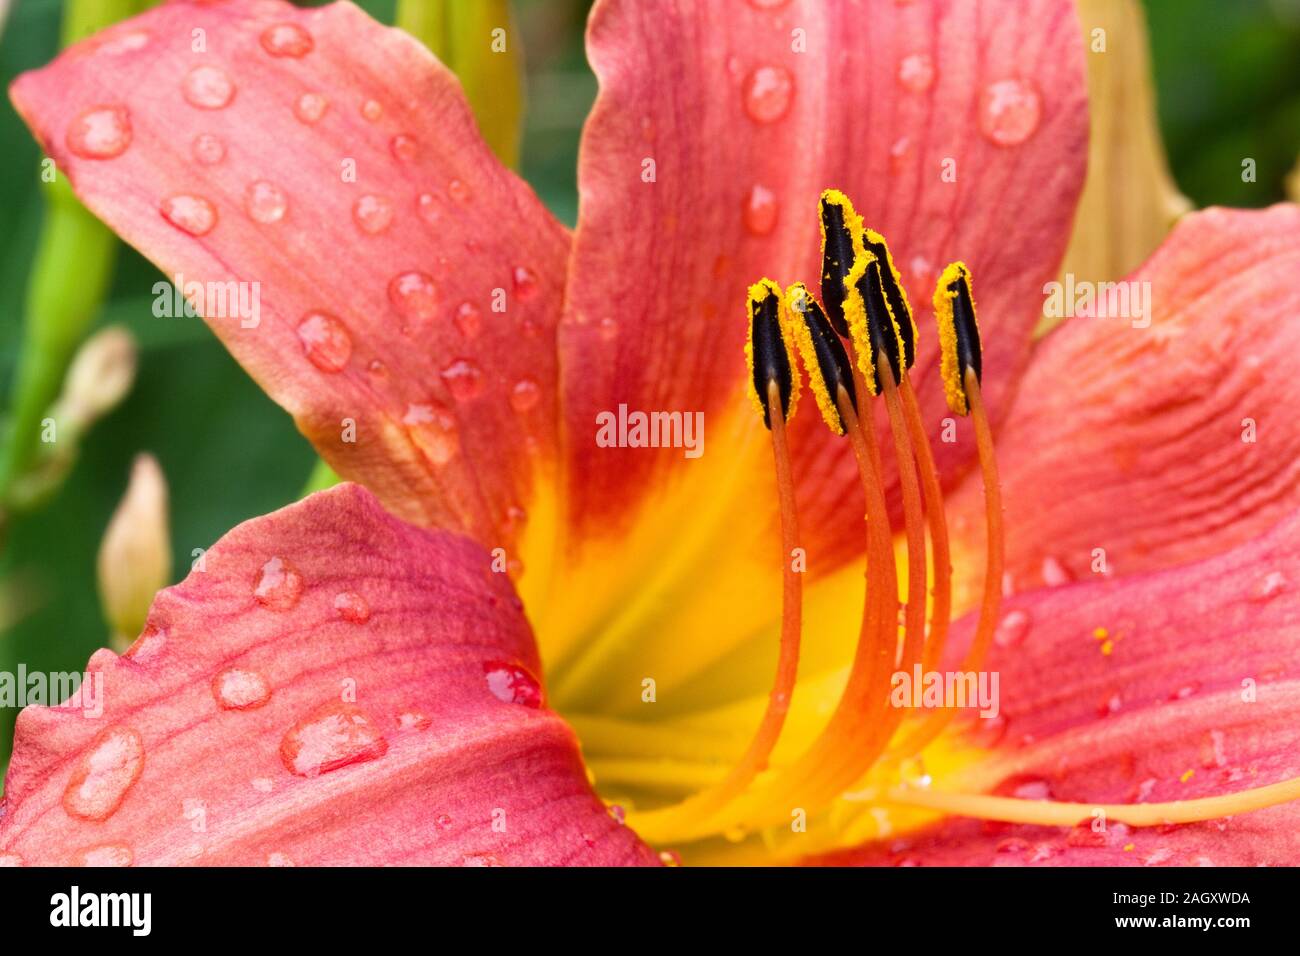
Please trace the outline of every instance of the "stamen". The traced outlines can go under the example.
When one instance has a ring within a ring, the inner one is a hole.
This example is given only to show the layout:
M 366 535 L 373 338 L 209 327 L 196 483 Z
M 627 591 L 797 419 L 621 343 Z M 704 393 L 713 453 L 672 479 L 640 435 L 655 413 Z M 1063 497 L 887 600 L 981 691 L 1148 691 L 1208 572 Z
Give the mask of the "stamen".
M 786 301 L 791 321 L 791 335 L 797 346 L 809 379 L 809 385 L 824 419 L 833 432 L 843 436 L 846 431 L 845 423 L 836 406 L 835 396 L 841 387 L 847 392 L 848 400 L 856 408 L 857 403 L 851 367 L 842 341 L 832 328 L 820 305 L 809 293 L 803 283 L 796 283 L 787 289 Z
M 799 387 L 798 372 L 791 359 L 794 349 L 788 323 L 782 320 L 782 296 L 780 286 L 764 277 L 748 289 L 750 315 L 749 336 L 745 349 L 753 390 L 750 394 L 756 409 L 762 416 L 766 426 L 771 429 L 770 405 L 767 400 L 769 382 L 775 382 L 778 388 L 783 416 L 787 422 L 793 416 L 797 402 Z
M 851 339 L 857 352 L 857 363 L 872 394 L 879 394 L 882 386 L 877 371 L 882 358 L 886 359 L 896 384 L 901 377 L 903 366 L 901 361 L 902 337 L 900 325 L 885 295 L 880 262 L 863 245 L 860 233 L 856 238 L 858 256 L 846 281 L 849 287 L 844 307 Z
M 848 337 L 848 328 L 844 311 L 846 295 L 846 280 L 856 258 L 855 237 L 862 231 L 861 219 L 856 213 L 850 200 L 840 190 L 828 189 L 822 193 L 819 206 L 822 249 L 821 292 L 827 315 L 832 326 L 841 336 Z
M 1198 822 L 1246 813 L 1300 799 L 1300 776 L 1266 786 L 1210 797 L 1159 803 L 1131 804 L 1105 804 L 1036 800 L 981 794 L 966 794 L 908 787 L 894 787 L 881 795 L 888 803 L 925 808 L 966 817 L 1022 824 L 1069 827 L 1092 819 L 1099 809 L 1108 821 L 1139 827 Z
M 967 371 L 973 371 L 976 381 L 982 379 L 982 360 L 979 331 L 974 302 L 970 286 L 970 272 L 964 262 L 958 261 L 948 265 L 943 271 L 938 281 L 933 299 L 941 350 L 941 371 L 948 405 L 954 413 L 963 416 L 967 414 L 968 402 L 964 386 Z
M 799 380 L 790 349 L 790 327 L 791 323 L 783 314 L 779 288 L 765 279 L 750 288 L 751 322 L 751 343 L 748 348 L 756 391 L 762 383 L 765 396 L 764 420 L 771 432 L 781 525 L 783 581 L 781 637 L 777 667 L 764 715 L 747 749 L 722 780 L 674 805 L 629 815 L 629 822 L 645 840 L 660 841 L 689 839 L 711 832 L 710 818 L 737 798 L 766 767 L 784 725 L 796 681 L 801 639 L 802 611 L 802 573 L 795 570 L 793 556 L 800 543 L 786 424 L 798 401 Z
M 862 239 L 864 248 L 884 265 L 880 276 L 886 302 L 897 322 L 904 366 L 909 369 L 915 364 L 916 325 L 909 301 L 885 239 L 880 233 L 864 227 Z

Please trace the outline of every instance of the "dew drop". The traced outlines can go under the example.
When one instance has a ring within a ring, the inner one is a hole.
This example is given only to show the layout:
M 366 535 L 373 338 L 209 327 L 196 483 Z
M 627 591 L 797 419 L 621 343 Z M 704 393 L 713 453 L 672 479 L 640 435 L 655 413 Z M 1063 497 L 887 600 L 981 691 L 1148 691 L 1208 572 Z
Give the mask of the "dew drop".
M 462 203 L 468 202 L 471 197 L 471 193 L 469 187 L 459 179 L 452 179 L 448 184 L 448 193 L 452 199 Z
M 438 815 L 435 819 L 435 826 L 441 830 L 447 830 L 453 825 L 453 818 L 448 814 L 443 813 Z
M 425 729 L 429 726 L 431 722 L 427 715 L 419 711 L 405 711 L 397 716 L 397 724 L 400 729 L 421 730 Z
M 1037 128 L 1041 115 L 1041 100 L 1037 91 L 1028 82 L 1012 78 L 993 82 L 987 85 L 981 93 L 978 108 L 979 125 L 983 134 L 992 142 L 1001 146 L 1017 145 L 1027 140 Z
M 221 139 L 212 134 L 205 133 L 197 135 L 192 143 L 192 154 L 197 163 L 204 165 L 214 165 L 219 163 L 224 159 L 226 152 L 225 146 Z
M 255 709 L 262 706 L 270 699 L 271 689 L 265 677 L 254 671 L 237 668 L 230 668 L 218 673 L 212 680 L 212 692 L 219 706 L 226 710 L 244 710 Z
M 618 321 L 611 316 L 607 316 L 602 318 L 598 324 L 599 335 L 605 342 L 611 342 L 617 338 L 618 332 Z
M 394 215 L 394 207 L 392 201 L 385 197 L 371 194 L 366 194 L 357 199 L 352 211 L 354 221 L 363 232 L 373 235 L 383 232 L 390 226 Z
M 388 744 L 384 736 L 361 709 L 351 703 L 331 702 L 317 709 L 290 728 L 281 741 L 280 756 L 287 769 L 298 776 L 313 777 L 356 763 L 377 759 L 386 753 Z
M 339 318 L 322 311 L 313 311 L 307 313 L 299 323 L 296 331 L 305 355 L 317 369 L 329 373 L 336 373 L 345 368 L 353 351 L 353 343 L 347 328 Z
M 626 821 L 626 814 L 624 808 L 618 804 L 611 804 L 607 806 L 607 813 L 617 824 L 624 825 Z
M 531 410 L 537 406 L 541 397 L 541 389 L 539 383 L 529 378 L 523 378 L 516 382 L 512 388 L 509 399 L 511 407 L 518 413 L 522 414 Z
M 304 56 L 315 47 L 311 34 L 298 24 L 286 22 L 272 25 L 261 33 L 260 40 L 262 46 L 271 56 L 297 58 Z
M 1200 745 L 1200 758 L 1201 766 L 1205 768 L 1224 767 L 1227 761 L 1224 751 L 1225 734 L 1221 731 L 1211 730 L 1204 735 Z
M 427 273 L 413 270 L 400 273 L 391 280 L 387 290 L 388 298 L 399 316 L 406 325 L 426 322 L 435 316 L 438 302 L 437 288 L 433 280 Z
M 66 141 L 70 150 L 80 157 L 88 159 L 108 159 L 121 155 L 130 145 L 132 138 L 132 128 L 128 110 L 123 106 L 97 106 L 84 111 L 73 119 L 66 134 Z
M 674 850 L 666 850 L 659 853 L 659 859 L 662 864 L 667 867 L 680 867 L 682 863 L 681 854 Z
M 753 71 L 745 81 L 744 98 L 744 108 L 749 118 L 759 123 L 772 123 L 782 118 L 789 109 L 793 93 L 793 79 L 788 70 L 780 66 L 763 66 Z
M 309 92 L 303 94 L 297 101 L 294 108 L 295 116 L 302 122 L 309 125 L 317 122 L 321 119 L 328 108 L 330 102 L 324 95 L 314 92 Z
M 275 223 L 283 218 L 287 210 L 288 202 L 286 195 L 277 185 L 265 180 L 258 180 L 249 184 L 245 193 L 245 209 L 250 218 L 260 223 L 267 224 Z
M 1065 566 L 1055 556 L 1048 556 L 1042 561 L 1040 574 L 1044 585 L 1050 587 L 1056 587 L 1072 582 L 1072 576 Z
M 480 309 L 471 302 L 465 301 L 458 306 L 454 316 L 454 321 L 461 334 L 467 339 L 471 339 L 477 336 L 481 328 L 482 316 Z
M 512 278 L 515 294 L 522 300 L 526 301 L 535 298 L 539 290 L 538 280 L 536 274 L 531 268 L 524 266 L 518 266 L 513 270 Z
M 138 51 L 146 47 L 152 39 L 147 31 L 138 30 L 107 38 L 95 48 L 95 52 L 109 55 L 118 56 Z
M 411 428 L 411 438 L 434 465 L 444 465 L 457 455 L 459 448 L 459 437 L 454 417 L 448 409 L 436 402 L 408 404 L 402 422 Z
M 214 228 L 217 218 L 217 211 L 211 202 L 200 196 L 182 194 L 165 198 L 160 207 L 161 215 L 175 227 L 192 236 L 203 236 Z
M 743 223 L 748 232 L 756 236 L 770 235 L 775 226 L 779 211 L 779 204 L 774 192 L 761 184 L 754 184 L 745 198 L 742 210 Z
M 142 771 L 145 755 L 141 737 L 134 729 L 119 726 L 106 729 L 93 742 L 90 750 L 84 754 L 75 768 L 63 794 L 63 805 L 68 814 L 82 819 L 98 821 L 106 819 L 116 811 Z
M 482 378 L 481 369 L 469 359 L 458 358 L 451 362 L 441 370 L 440 375 L 455 401 L 467 401 L 477 397 L 481 390 Z
M 407 134 L 396 134 L 390 141 L 390 151 L 395 158 L 403 162 L 412 162 L 417 158 L 419 151 L 418 141 L 413 137 Z
M 115 844 L 105 844 L 82 849 L 77 855 L 74 865 L 84 867 L 114 867 L 119 868 L 132 866 L 134 858 L 132 850 L 127 846 Z
M 333 603 L 336 612 L 343 620 L 353 623 L 364 623 L 370 619 L 370 606 L 364 597 L 354 591 L 343 591 L 335 596 Z
M 193 68 L 182 80 L 182 92 L 185 99 L 192 106 L 204 109 L 214 110 L 226 107 L 234 98 L 236 87 L 226 72 L 217 66 L 204 65 Z
M 489 661 L 482 664 L 488 687 L 492 694 L 503 702 L 522 705 L 535 710 L 543 705 L 543 694 L 539 682 L 522 666 L 499 661 Z
M 899 64 L 897 78 L 899 83 L 905 90 L 915 93 L 923 93 L 930 89 L 935 79 L 935 68 L 933 60 L 929 55 L 922 53 L 914 53 L 903 57 Z
M 261 793 L 270 793 L 273 789 L 273 783 L 269 778 L 263 777 L 252 778 L 250 782 L 253 789 Z
M 441 211 L 436 197 L 430 193 L 421 193 L 417 200 L 417 213 L 426 224 L 437 225 L 441 219 Z
M 298 603 L 304 587 L 302 577 L 290 563 L 277 556 L 271 558 L 262 566 L 259 579 L 254 591 L 254 595 L 259 604 L 272 610 L 282 611 L 290 609 Z
M 1031 621 L 1028 613 L 1022 609 L 1016 609 L 1007 613 L 997 625 L 994 635 L 994 642 L 1001 647 L 1012 647 L 1020 645 L 1029 633 Z
M 1251 594 L 1252 600 L 1261 603 L 1267 602 L 1278 596 L 1286 589 L 1287 581 L 1285 575 L 1276 570 L 1265 575 L 1255 586 Z
M 367 120 L 373 122 L 381 118 L 383 114 L 383 105 L 376 100 L 372 99 L 368 99 L 363 104 L 361 108 L 361 115 Z
M 272 852 L 267 857 L 266 865 L 269 867 L 294 867 L 295 865 L 291 858 L 285 854 L 280 852 Z

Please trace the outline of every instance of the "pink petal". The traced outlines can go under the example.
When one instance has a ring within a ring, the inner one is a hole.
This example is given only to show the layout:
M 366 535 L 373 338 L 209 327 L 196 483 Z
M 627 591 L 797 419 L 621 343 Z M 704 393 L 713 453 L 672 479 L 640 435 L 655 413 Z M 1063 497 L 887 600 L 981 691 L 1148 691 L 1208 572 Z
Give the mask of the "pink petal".
M 497 163 L 481 139 L 456 79 L 410 36 L 381 26 L 349 3 L 309 10 L 270 0 L 233 0 L 218 4 L 167 4 L 77 45 L 45 69 L 22 75 L 10 90 L 16 106 L 90 209 L 172 276 L 191 282 L 259 283 L 260 322 L 252 328 L 213 301 L 207 320 L 241 363 L 291 413 L 328 462 L 346 477 L 365 481 L 389 507 L 410 520 L 466 530 L 486 542 L 509 544 L 532 488 L 535 467 L 553 454 L 556 367 L 553 341 L 568 245 L 565 232 L 523 183 Z
M 1017 401 L 996 441 L 1006 505 L 1007 568 L 1016 587 L 1032 587 L 1102 571 L 1121 576 L 1209 556 L 1254 537 L 1300 505 L 1300 426 L 1293 412 L 1295 383 L 1300 377 L 1300 291 L 1293 280 L 1300 265 L 1300 208 L 1280 204 L 1266 211 L 1209 210 L 1184 218 L 1156 254 L 1126 281 L 1149 284 L 1153 319 L 1147 328 L 1135 328 L 1133 318 L 1073 318 L 1041 344 L 1022 383 Z M 981 527 L 983 502 L 979 487 L 965 487 L 949 501 L 955 526 Z
M 621 0 L 598 3 L 589 25 L 588 50 L 602 89 L 584 134 L 579 177 L 582 201 L 569 280 L 569 302 L 560 335 L 574 518 L 593 534 L 609 534 L 627 523 L 636 503 L 671 477 L 688 480 L 696 466 L 676 450 L 597 448 L 592 440 L 594 414 L 622 404 L 646 411 L 703 411 L 715 448 L 730 440 L 728 414 L 738 409 L 744 433 L 758 426 L 742 395 L 745 287 L 761 276 L 817 287 L 820 260 L 817 200 L 827 185 L 846 191 L 870 225 L 887 236 L 909 289 L 923 337 L 916 375 L 932 424 L 944 408 L 927 304 L 940 267 L 955 257 L 971 262 L 981 291 L 988 391 L 994 408 L 1001 408 L 1027 354 L 1030 331 L 1040 315 L 1041 284 L 1052 275 L 1066 244 L 1084 169 L 1087 121 L 1079 28 L 1070 4 L 1061 0 L 988 0 L 961 4 L 703 3 L 665 7 Z M 861 548 L 861 527 L 851 519 L 857 479 L 848 442 L 835 442 L 813 415 L 803 415 L 792 440 L 803 470 L 804 536 L 814 538 L 822 562 Z M 947 473 L 971 454 L 969 448 L 944 445 L 938 449 Z M 775 513 L 770 493 L 763 502 L 737 502 L 747 515 Z M 956 160 L 956 182 L 942 181 L 946 159 Z M 653 159 L 654 182 L 643 179 Z
M 59 708 L 28 707 L 19 716 L 0 820 L 0 852 L 30 864 L 69 864 L 87 859 L 151 865 L 608 864 L 654 863 L 654 854 L 608 813 L 589 786 L 571 730 L 540 704 L 539 663 L 531 634 L 507 577 L 490 572 L 488 554 L 462 537 L 416 529 L 391 517 L 359 486 L 346 484 L 234 529 L 205 554 L 203 567 L 156 598 L 145 633 L 122 658 L 101 650 L 90 660 L 90 684 Z M 500 692 L 503 673 L 512 694 Z
M 972 720 L 972 741 L 995 747 L 992 756 L 956 781 L 935 781 L 937 787 L 1084 803 L 1154 803 L 1205 797 L 1256 788 L 1300 776 L 1300 517 L 1297 511 L 1265 535 L 1215 559 L 1147 575 L 1040 590 L 1008 599 L 1002 620 L 1005 635 L 986 667 L 1000 673 L 1001 711 L 997 725 Z M 1130 829 L 1112 822 L 1104 832 L 951 820 L 917 837 L 867 847 L 834 858 L 840 862 L 887 863 L 911 858 L 927 864 L 1040 864 L 1296 865 L 1300 860 L 1300 802 L 1188 825 Z

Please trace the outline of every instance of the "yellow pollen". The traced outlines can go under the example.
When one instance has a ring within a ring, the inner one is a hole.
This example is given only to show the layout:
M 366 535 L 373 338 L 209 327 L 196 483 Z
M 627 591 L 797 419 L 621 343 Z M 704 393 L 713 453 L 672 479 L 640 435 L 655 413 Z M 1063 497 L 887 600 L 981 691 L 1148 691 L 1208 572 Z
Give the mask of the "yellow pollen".
M 792 340 L 781 287 L 775 282 L 763 277 L 748 288 L 747 340 L 744 351 L 749 374 L 748 381 L 752 383 L 754 378 L 753 309 L 755 305 L 763 302 L 770 296 L 776 296 L 780 313 L 779 321 L 782 339 L 788 356 L 791 374 L 791 388 L 789 405 L 786 417 L 787 423 L 794 417 L 801 389 L 801 381 L 797 363 L 794 359 L 796 346 Z M 753 387 L 746 387 L 747 392 L 760 417 L 766 416 L 766 408 L 763 400 Z
M 824 420 L 835 434 L 844 435 L 844 429 L 836 404 L 823 377 L 814 346 L 811 333 L 803 316 L 804 309 L 811 296 L 803 283 L 795 283 L 786 290 L 785 308 L 783 318 L 788 319 L 788 337 L 795 343 L 808 375 L 808 384 Z
M 970 273 L 964 262 L 958 261 L 946 266 L 937 282 L 933 300 L 940 344 L 940 369 L 946 397 L 949 407 L 955 414 L 965 416 L 969 409 L 962 378 L 962 372 L 957 351 L 958 347 L 953 302 L 957 294 L 948 290 L 948 285 Z
M 1195 770 L 1193 769 L 1187 769 L 1180 777 L 1180 782 L 1185 784 L 1194 776 Z

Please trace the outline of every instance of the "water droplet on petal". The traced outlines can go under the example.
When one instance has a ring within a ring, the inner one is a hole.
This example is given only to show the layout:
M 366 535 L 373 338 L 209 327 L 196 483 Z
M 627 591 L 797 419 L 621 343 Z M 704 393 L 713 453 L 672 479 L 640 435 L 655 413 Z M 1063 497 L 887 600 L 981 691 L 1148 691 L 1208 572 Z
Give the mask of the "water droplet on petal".
M 1022 643 L 1028 634 L 1031 622 L 1029 614 L 1022 609 L 1016 609 L 1009 612 L 1004 616 L 995 629 L 994 640 L 997 645 L 1003 647 L 1013 647 Z
M 132 865 L 134 858 L 132 850 L 128 846 L 112 844 L 89 847 L 78 852 L 73 865 L 84 867 L 128 867 Z
M 482 318 L 481 311 L 472 302 L 466 301 L 459 305 L 454 316 L 454 321 L 461 334 L 468 339 L 476 337 L 480 331 Z
M 147 46 L 151 39 L 150 35 L 147 31 L 137 30 L 120 35 L 109 37 L 95 47 L 95 52 L 109 55 L 118 56 L 138 51 Z
M 192 236 L 202 236 L 214 229 L 217 219 L 217 212 L 212 203 L 203 197 L 183 194 L 169 197 L 161 202 L 160 211 L 164 218 L 174 226 Z
M 1286 589 L 1287 583 L 1285 575 L 1277 570 L 1265 575 L 1255 586 L 1251 594 L 1252 600 L 1262 603 L 1269 601 L 1281 594 Z
M 488 687 L 492 694 L 503 702 L 517 704 L 534 709 L 540 708 L 543 703 L 543 694 L 539 683 L 528 670 L 521 666 L 500 661 L 489 661 L 482 664 Z
M 664 850 L 659 853 L 659 859 L 662 864 L 667 867 L 679 867 L 682 863 L 682 859 L 680 853 L 674 850 Z
M 1070 583 L 1073 579 L 1067 568 L 1056 558 L 1048 555 L 1041 564 L 1041 575 L 1044 586 L 1055 587 Z
M 314 311 L 306 314 L 297 327 L 297 335 L 306 356 L 313 365 L 322 371 L 329 373 L 340 372 L 347 364 L 353 351 L 353 343 L 347 328 L 341 320 L 326 312 Z
M 541 397 L 541 386 L 534 380 L 527 377 L 516 382 L 511 390 L 509 401 L 515 412 L 522 414 L 527 412 L 536 407 Z
M 382 196 L 367 194 L 358 198 L 353 207 L 353 219 L 362 231 L 372 235 L 380 233 L 387 229 L 393 220 L 394 208 L 392 201 Z
M 1205 734 L 1200 745 L 1200 758 L 1201 766 L 1205 768 L 1223 767 L 1227 764 L 1224 748 L 1225 735 L 1222 731 L 1212 730 Z
M 753 71 L 745 81 L 744 98 L 745 111 L 752 120 L 761 123 L 771 123 L 780 119 L 787 113 L 792 99 L 794 83 L 790 72 L 782 66 L 763 66 Z
M 336 595 L 333 605 L 340 618 L 352 623 L 364 623 L 370 619 L 370 607 L 365 598 L 353 591 L 343 591 Z
M 207 133 L 197 135 L 192 143 L 192 154 L 196 162 L 205 165 L 214 165 L 221 162 L 224 158 L 226 153 L 225 145 L 217 136 Z
M 390 151 L 395 158 L 403 162 L 411 162 L 417 158 L 419 151 L 418 141 L 412 136 L 405 134 L 397 134 L 390 141 Z
M 263 793 L 270 793 L 273 789 L 273 783 L 269 778 L 263 777 L 253 778 L 250 782 L 252 787 L 257 791 Z
M 421 730 L 426 729 L 431 723 L 430 719 L 423 713 L 419 711 L 407 711 L 398 715 L 397 719 L 397 723 L 400 729 Z
M 311 35 L 307 30 L 295 23 L 286 22 L 273 25 L 262 32 L 260 40 L 262 46 L 271 56 L 297 58 L 305 55 L 313 49 L 314 43 Z
M 66 142 L 71 151 L 82 158 L 91 159 L 109 159 L 120 155 L 128 148 L 132 139 L 132 128 L 128 110 L 123 106 L 97 106 L 84 111 L 72 120 L 66 134 Z
M 410 427 L 411 438 L 434 465 L 444 465 L 455 457 L 459 449 L 459 437 L 454 415 L 439 402 L 408 404 L 402 423 Z
M 417 202 L 417 213 L 424 222 L 430 225 L 437 225 L 441 219 L 441 211 L 436 197 L 432 194 L 427 192 L 419 195 Z
M 144 749 L 141 737 L 134 729 L 119 726 L 106 729 L 94 741 L 75 767 L 63 794 L 63 805 L 68 814 L 86 820 L 104 820 L 113 814 L 121 804 L 127 792 L 140 776 L 144 761 Z
M 774 192 L 761 184 L 754 184 L 745 198 L 742 212 L 743 224 L 750 233 L 756 236 L 762 236 L 771 233 L 775 226 L 779 211 L 779 204 Z
M 361 108 L 361 115 L 367 120 L 373 122 L 382 117 L 383 113 L 383 105 L 376 100 L 372 99 L 368 99 L 363 104 Z
M 297 118 L 302 122 L 310 125 L 319 121 L 327 110 L 330 102 L 324 95 L 313 92 L 303 93 L 295 104 L 294 111 Z
M 398 274 L 389 283 L 387 293 L 390 301 L 400 318 L 407 324 L 421 324 L 435 317 L 438 303 L 437 288 L 432 278 L 426 273 L 413 270 Z
M 260 707 L 268 701 L 271 695 L 271 689 L 265 677 L 254 671 L 237 668 L 230 668 L 217 674 L 212 680 L 212 692 L 219 706 L 227 710 L 248 710 Z
M 194 107 L 214 110 L 226 107 L 233 100 L 236 90 L 235 85 L 226 72 L 220 68 L 212 65 L 202 65 L 194 68 L 183 78 L 182 90 L 185 100 Z
M 911 149 L 911 141 L 909 137 L 903 135 L 891 145 L 889 152 L 889 159 L 890 171 L 895 174 L 902 172 L 906 165 L 907 157 Z
M 606 316 L 601 319 L 598 325 L 599 334 L 602 339 L 607 342 L 611 342 L 618 336 L 618 325 L 617 320 L 610 316 Z
M 482 372 L 478 366 L 470 360 L 461 358 L 453 360 L 441 370 L 440 375 L 455 400 L 465 401 L 475 398 L 481 391 Z
M 445 830 L 449 829 L 453 823 L 452 816 L 445 814 L 439 814 L 435 819 L 435 825 L 438 829 Z
M 897 77 L 900 85 L 905 89 L 914 93 L 922 93 L 930 89 L 935 79 L 935 68 L 933 60 L 929 55 L 922 53 L 914 53 L 903 57 L 899 64 Z
M 353 704 L 332 702 L 317 709 L 294 725 L 283 737 L 280 747 L 280 756 L 287 769 L 298 776 L 313 777 L 356 763 L 377 759 L 387 753 L 387 741 L 365 712 Z
M 287 210 L 288 201 L 284 192 L 277 185 L 265 180 L 251 182 L 245 191 L 245 209 L 250 218 L 260 223 L 267 224 L 275 223 L 283 218 Z
M 24 863 L 23 859 L 18 854 L 4 853 L 0 853 L 0 868 L 9 868 L 22 867 Z
M 273 610 L 281 611 L 290 609 L 296 605 L 301 596 L 304 585 L 302 577 L 290 563 L 277 556 L 270 559 L 262 566 L 259 579 L 254 592 L 255 597 L 259 604 Z
M 452 179 L 448 184 L 448 193 L 452 199 L 462 203 L 466 202 L 470 199 L 471 195 L 469 187 L 459 179 Z
M 524 266 L 517 266 L 513 271 L 512 276 L 514 291 L 520 299 L 526 301 L 535 297 L 539 289 L 536 273 L 531 268 Z
M 979 125 L 982 132 L 991 142 L 1001 146 L 1017 145 L 1027 140 L 1037 128 L 1041 115 L 1041 99 L 1035 88 L 1026 81 L 1013 78 L 996 81 L 987 85 L 981 93 L 978 108 Z
M 267 857 L 267 867 L 295 867 L 294 862 L 286 854 L 279 852 L 272 852 Z

